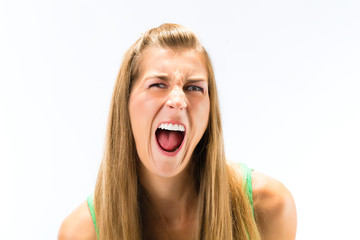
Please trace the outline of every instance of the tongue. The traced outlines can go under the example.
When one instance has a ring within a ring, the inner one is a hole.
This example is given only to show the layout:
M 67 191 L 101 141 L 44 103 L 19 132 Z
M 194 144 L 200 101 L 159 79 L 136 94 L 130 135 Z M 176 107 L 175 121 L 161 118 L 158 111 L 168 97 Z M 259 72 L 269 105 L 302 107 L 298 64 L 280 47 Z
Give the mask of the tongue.
M 181 132 L 177 131 L 158 130 L 157 137 L 158 142 L 161 148 L 166 151 L 174 151 L 180 146 L 183 139 L 183 136 Z

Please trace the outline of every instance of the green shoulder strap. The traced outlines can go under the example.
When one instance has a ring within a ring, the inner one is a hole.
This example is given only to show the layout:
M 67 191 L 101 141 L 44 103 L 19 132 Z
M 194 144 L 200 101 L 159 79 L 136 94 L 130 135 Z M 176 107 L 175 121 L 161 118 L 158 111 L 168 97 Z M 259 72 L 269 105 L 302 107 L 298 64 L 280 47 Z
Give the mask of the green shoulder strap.
M 97 239 L 99 239 L 99 232 L 98 227 L 96 221 L 95 211 L 94 202 L 94 198 L 93 194 L 92 194 L 87 197 L 87 201 L 89 209 L 93 222 L 96 232 L 97 236 Z
M 242 170 L 243 176 L 243 180 L 245 183 L 245 190 L 248 196 L 248 198 L 250 202 L 252 209 L 253 215 L 254 213 L 253 199 L 252 182 L 252 176 L 251 172 L 254 170 L 249 168 L 248 167 L 247 165 L 243 163 L 239 163 L 240 166 Z

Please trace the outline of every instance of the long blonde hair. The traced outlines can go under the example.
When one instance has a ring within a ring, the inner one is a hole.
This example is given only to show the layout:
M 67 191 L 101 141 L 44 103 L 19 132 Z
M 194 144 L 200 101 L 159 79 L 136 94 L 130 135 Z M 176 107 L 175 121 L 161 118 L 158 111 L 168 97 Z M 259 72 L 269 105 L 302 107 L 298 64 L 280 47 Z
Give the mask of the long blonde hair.
M 224 240 L 243 239 L 260 239 L 256 223 L 253 216 L 250 203 L 244 190 L 244 184 L 240 175 L 231 167 L 225 161 L 221 121 L 218 98 L 213 69 L 209 56 L 194 34 L 183 26 L 175 24 L 164 24 L 146 32 L 138 41 L 133 44 L 125 54 L 114 89 L 109 116 L 104 155 L 99 171 L 94 195 L 95 211 L 101 240 L 130 239 L 142 239 L 141 185 L 138 180 L 138 171 L 139 159 L 136 151 L 135 142 L 131 129 L 128 107 L 130 92 L 138 73 L 140 57 L 144 49 L 151 46 L 176 49 L 180 48 L 193 49 L 201 53 L 205 59 L 208 75 L 210 106 L 209 120 L 207 128 L 202 138 L 195 149 L 193 155 L 193 174 L 198 192 L 198 202 L 197 239 L 220 239 Z

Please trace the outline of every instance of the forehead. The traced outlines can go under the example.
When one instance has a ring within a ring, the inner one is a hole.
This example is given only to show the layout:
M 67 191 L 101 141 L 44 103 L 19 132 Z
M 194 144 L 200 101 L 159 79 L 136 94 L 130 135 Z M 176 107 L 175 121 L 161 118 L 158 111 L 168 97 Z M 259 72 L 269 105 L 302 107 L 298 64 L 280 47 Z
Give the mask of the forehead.
M 207 70 L 204 57 L 202 53 L 198 51 L 191 49 L 180 48 L 178 49 L 165 48 L 153 47 L 149 47 L 142 52 L 139 64 L 139 77 L 140 77 L 149 72 L 158 73 L 160 72 L 170 74 L 195 75 L 201 75 L 207 77 Z

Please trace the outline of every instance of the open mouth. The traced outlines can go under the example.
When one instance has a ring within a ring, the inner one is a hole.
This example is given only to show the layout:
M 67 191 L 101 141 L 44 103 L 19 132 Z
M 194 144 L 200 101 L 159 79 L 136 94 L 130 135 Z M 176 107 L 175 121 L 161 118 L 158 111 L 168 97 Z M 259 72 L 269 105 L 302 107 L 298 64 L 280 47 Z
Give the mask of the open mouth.
M 174 152 L 178 150 L 182 144 L 185 134 L 185 129 L 184 125 L 180 124 L 162 123 L 158 128 L 155 133 L 157 142 L 159 146 L 163 151 L 170 152 Z

